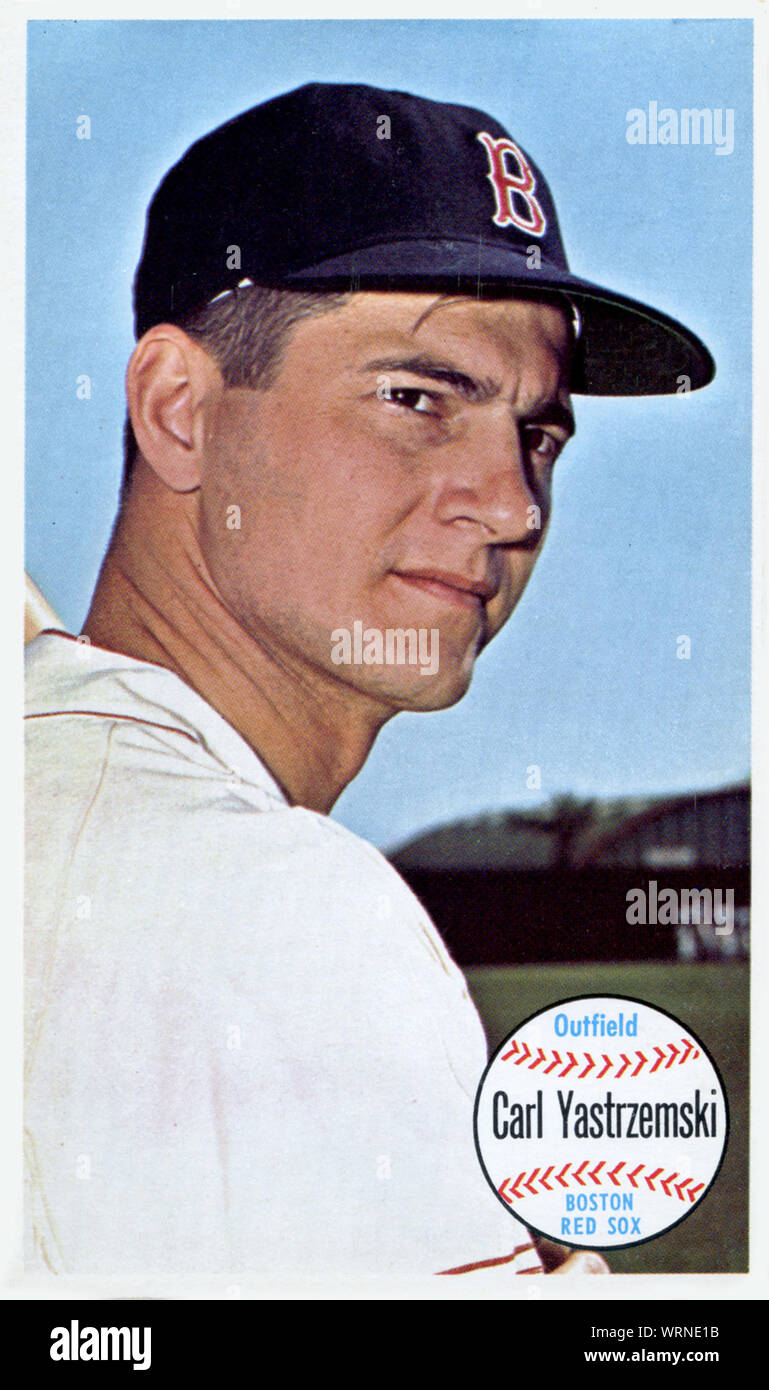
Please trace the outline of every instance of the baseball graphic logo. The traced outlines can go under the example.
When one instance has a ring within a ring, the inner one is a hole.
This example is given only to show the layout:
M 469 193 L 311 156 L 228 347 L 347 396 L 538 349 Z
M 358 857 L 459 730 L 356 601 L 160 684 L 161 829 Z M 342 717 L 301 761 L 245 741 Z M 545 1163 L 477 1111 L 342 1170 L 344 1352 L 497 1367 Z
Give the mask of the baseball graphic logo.
M 728 1107 L 721 1078 L 707 1050 L 684 1023 L 660 1009 L 629 997 L 607 995 L 573 997 L 547 1007 L 518 1026 L 496 1050 L 481 1080 L 475 1105 L 475 1139 L 481 1166 L 498 1199 L 531 1230 L 577 1248 L 608 1249 L 642 1243 L 676 1226 L 702 1201 L 720 1169 L 728 1134 Z

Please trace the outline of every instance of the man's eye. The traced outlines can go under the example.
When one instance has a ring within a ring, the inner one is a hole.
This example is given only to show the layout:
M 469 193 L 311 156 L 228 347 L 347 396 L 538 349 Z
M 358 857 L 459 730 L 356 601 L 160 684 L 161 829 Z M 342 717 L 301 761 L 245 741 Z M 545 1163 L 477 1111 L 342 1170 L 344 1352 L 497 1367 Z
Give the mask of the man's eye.
M 531 427 L 526 432 L 526 440 L 529 452 L 532 456 L 541 461 L 554 463 L 561 450 L 561 443 L 555 437 L 540 427 Z
M 435 401 L 431 394 L 419 388 L 411 387 L 391 387 L 385 398 L 395 405 L 415 413 L 433 413 L 435 406 Z

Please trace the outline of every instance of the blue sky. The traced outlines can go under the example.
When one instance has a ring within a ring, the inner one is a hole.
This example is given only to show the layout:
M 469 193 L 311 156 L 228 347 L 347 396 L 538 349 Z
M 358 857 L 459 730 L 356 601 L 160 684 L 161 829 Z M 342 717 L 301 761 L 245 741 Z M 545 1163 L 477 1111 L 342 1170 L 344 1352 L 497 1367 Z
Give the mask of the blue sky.
M 385 846 L 442 819 L 507 805 L 529 805 L 560 791 L 604 795 L 715 786 L 745 776 L 749 761 L 751 200 L 752 196 L 751 23 L 745 20 L 531 21 L 192 21 L 34 22 L 28 28 L 27 566 L 72 630 L 79 630 L 112 523 L 121 469 L 124 367 L 132 347 L 130 293 L 148 199 L 165 171 L 197 136 L 254 103 L 309 80 L 371 82 L 486 109 L 506 125 L 542 168 L 552 188 L 573 270 L 657 306 L 697 330 L 717 358 L 718 378 L 704 392 L 664 399 L 575 399 L 579 433 L 558 465 L 554 517 L 544 553 L 516 615 L 481 658 L 469 696 L 450 712 L 400 716 L 384 731 L 361 775 L 340 800 L 335 815 L 367 838 Z M 628 145 L 626 112 L 655 100 L 660 107 L 733 110 L 735 150 L 720 157 L 712 146 Z M 84 373 L 92 379 L 91 399 L 78 400 L 75 382 Z M 527 789 L 527 767 L 541 767 L 541 790 Z M 691 637 L 691 659 L 675 657 L 680 634 Z M 91 120 L 91 140 L 74 138 L 82 114 Z

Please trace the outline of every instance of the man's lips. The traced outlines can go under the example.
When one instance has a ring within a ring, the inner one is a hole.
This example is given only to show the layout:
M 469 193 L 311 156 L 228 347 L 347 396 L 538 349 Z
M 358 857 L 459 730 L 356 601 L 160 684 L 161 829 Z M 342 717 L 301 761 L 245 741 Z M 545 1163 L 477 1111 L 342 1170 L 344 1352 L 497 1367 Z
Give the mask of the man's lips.
M 488 579 L 479 580 L 470 578 L 460 573 L 436 569 L 394 570 L 391 572 L 403 582 L 462 608 L 477 612 L 498 592 L 498 586 Z

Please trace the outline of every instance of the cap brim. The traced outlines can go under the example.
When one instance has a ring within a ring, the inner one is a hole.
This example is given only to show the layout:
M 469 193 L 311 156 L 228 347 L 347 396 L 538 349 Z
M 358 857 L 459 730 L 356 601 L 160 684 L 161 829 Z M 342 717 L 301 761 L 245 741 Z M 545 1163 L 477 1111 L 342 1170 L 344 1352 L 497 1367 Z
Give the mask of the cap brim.
M 497 297 L 525 288 L 529 292 L 565 292 L 578 307 L 583 323 L 575 357 L 571 387 L 575 394 L 627 396 L 673 394 L 696 390 L 708 384 L 715 375 L 715 362 L 703 342 L 685 326 L 656 309 L 575 276 L 544 261 L 536 268 L 530 268 L 524 255 L 494 246 L 450 240 L 411 240 L 355 249 L 284 276 L 282 284 L 333 290 L 409 290 Z

